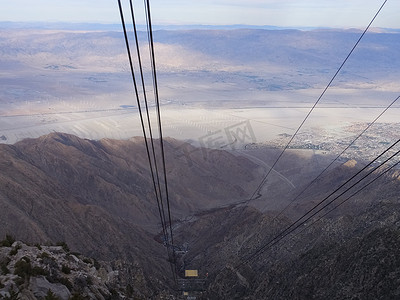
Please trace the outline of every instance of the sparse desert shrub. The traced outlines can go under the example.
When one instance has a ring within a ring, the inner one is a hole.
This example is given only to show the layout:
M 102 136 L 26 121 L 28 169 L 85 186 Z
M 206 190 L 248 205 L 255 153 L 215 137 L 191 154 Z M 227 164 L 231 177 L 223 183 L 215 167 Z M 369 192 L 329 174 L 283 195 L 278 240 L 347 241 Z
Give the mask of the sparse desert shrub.
M 84 296 L 78 293 L 74 293 L 69 299 L 70 300 L 88 300 L 89 298 L 90 297 Z
M 0 262 L 0 268 L 1 274 L 6 275 L 10 273 L 10 272 L 7 266 L 10 261 L 10 258 L 6 257 L 8 258 L 6 258 Z
M 15 248 L 11 250 L 10 249 L 9 255 L 12 256 L 16 255 L 18 251 L 19 250 Z
M 66 265 L 62 265 L 61 271 L 65 274 L 70 274 L 71 273 L 71 269 Z
M 15 267 L 14 274 L 24 279 L 29 279 L 32 274 L 33 276 L 33 272 L 31 264 L 29 258 L 25 257 L 23 257 L 17 262 L 15 264 L 14 269 Z
M 23 260 L 29 263 L 31 262 L 30 258 L 26 256 L 24 256 L 19 260 Z
M 21 249 L 21 247 L 22 246 L 18 245 L 16 247 L 12 249 L 9 253 L 10 256 L 13 256 L 17 254 L 19 249 Z
M 70 291 L 73 289 L 73 286 L 71 282 L 68 278 L 63 277 L 59 277 L 58 280 L 58 282 L 62 284 L 67 287 Z
M 70 250 L 67 244 L 65 243 L 67 242 L 59 242 L 55 245 L 60 246 L 61 246 L 66 253 L 69 253 L 70 251 Z
M 87 264 L 92 264 L 92 261 L 88 258 L 83 258 L 82 261 Z
M 9 268 L 8 270 L 7 265 L 1 265 L 1 271 L 2 275 L 6 275 L 10 273 Z
M 95 259 L 93 259 L 94 264 L 93 262 L 93 264 L 97 271 L 98 270 L 99 270 L 101 266 L 100 267 L 100 263 Z
M 58 297 L 49 289 L 44 299 L 47 300 L 59 300 L 60 298 Z
M 43 268 L 38 266 L 34 266 L 32 269 L 32 275 L 35 276 L 40 276 L 38 275 L 46 276 L 50 273 L 49 272 Z
M 43 252 L 37 257 L 43 259 L 50 258 L 50 256 L 47 252 Z
M 10 235 L 6 235 L 5 239 L 1 241 L 0 242 L 0 246 L 7 247 L 11 247 L 14 242 L 15 242 L 15 238 L 14 237 Z
M 16 277 L 18 278 L 14 279 L 14 283 L 19 287 L 25 283 L 25 279 L 20 277 Z
M 87 276 L 79 276 L 81 277 L 76 277 L 74 280 L 74 285 L 76 289 L 80 291 L 84 290 L 85 287 L 92 284 L 92 278 Z
M 43 264 L 47 265 L 49 269 L 59 270 L 59 266 L 55 258 L 50 256 L 46 253 L 45 255 L 41 255 L 42 264 Z
M 115 300 L 120 299 L 119 293 L 114 289 L 110 289 L 109 292 L 110 290 L 110 295 L 106 298 L 109 300 Z
M 58 283 L 59 281 L 60 276 L 58 270 L 56 269 L 51 268 L 49 274 L 46 276 L 47 280 L 51 283 Z
M 133 288 L 129 283 L 126 287 L 125 291 L 127 296 L 130 297 L 132 297 L 134 292 L 134 289 Z
M 12 285 L 8 292 L 9 294 L 9 296 L 4 296 L 4 300 L 18 300 L 19 298 L 19 292 L 15 290 L 15 287 L 13 286 Z

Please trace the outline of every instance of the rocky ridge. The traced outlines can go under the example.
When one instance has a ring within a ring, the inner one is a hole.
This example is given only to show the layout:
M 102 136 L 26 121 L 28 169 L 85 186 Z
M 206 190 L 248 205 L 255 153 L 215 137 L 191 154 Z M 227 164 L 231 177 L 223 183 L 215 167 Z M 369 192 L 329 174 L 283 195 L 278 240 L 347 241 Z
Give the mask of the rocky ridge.
M 17 297 L 22 300 L 49 299 L 59 299 L 63 300 L 74 299 L 119 299 L 129 297 L 145 297 L 137 290 L 140 285 L 140 278 L 143 274 L 136 274 L 137 284 L 136 288 L 129 285 L 121 287 L 121 279 L 118 271 L 113 269 L 109 263 L 99 262 L 93 258 L 89 258 L 77 253 L 71 253 L 65 243 L 55 246 L 47 246 L 41 245 L 29 246 L 8 236 L 1 242 L 0 253 L 0 263 L 1 267 L 0 278 L 0 298 L 9 299 L 17 299 L 11 297 Z
M 204 292 L 197 297 L 205 299 L 396 299 L 400 294 L 398 282 L 400 266 L 399 262 L 400 184 L 398 171 L 390 172 L 354 197 L 350 201 L 309 228 L 305 225 L 303 230 L 273 247 L 255 259 L 240 265 L 242 261 L 293 221 L 297 216 L 322 199 L 328 191 L 344 182 L 362 167 L 362 163 L 351 161 L 330 170 L 284 214 L 277 216 L 278 210 L 266 210 L 262 212 L 256 208 L 238 205 L 232 195 L 245 195 L 258 171 L 253 164 L 223 151 L 209 151 L 205 158 L 202 150 L 168 139 L 169 174 L 175 181 L 174 205 L 190 215 L 174 222 L 175 247 L 183 246 L 177 260 L 178 276 L 182 277 L 183 269 L 197 269 L 202 279 L 206 278 Z M 72 250 L 100 260 L 100 268 L 96 270 L 95 261 L 72 253 L 60 246 L 28 246 L 19 242 L 9 241 L 3 244 L 0 259 L 2 263 L 1 288 L 4 293 L 16 291 L 18 286 L 26 297 L 72 297 L 78 292 L 91 299 L 131 298 L 136 299 L 180 299 L 176 292 L 163 246 L 158 236 L 158 228 L 146 228 L 152 223 L 154 212 L 148 202 L 150 199 L 144 166 L 143 151 L 134 141 L 90 141 L 59 133 L 0 148 L 0 234 L 13 233 L 19 239 L 30 238 L 29 243 L 47 245 L 64 239 Z M 264 191 L 258 200 L 266 203 L 272 200 L 270 194 Z M 303 187 L 300 180 L 289 194 L 296 195 Z M 54 257 L 53 270 L 47 264 L 46 255 Z M 79 277 L 81 273 L 88 277 L 92 286 Z M 45 285 L 40 295 L 36 290 L 38 286 Z M 19 266 L 23 266 L 24 273 L 20 273 Z M 213 188 L 218 191 L 213 199 Z M 189 202 L 186 207 L 181 207 L 183 202 Z
M 61 133 L 53 133 L 37 139 L 25 140 L 14 145 L 0 145 L 0 237 L 10 233 L 17 238 L 30 244 L 53 244 L 59 241 L 65 241 L 72 250 L 97 259 L 110 262 L 119 272 L 127 284 L 133 284 L 130 274 L 140 270 L 144 273 L 145 282 L 142 291 L 146 297 L 155 297 L 172 286 L 172 278 L 164 246 L 154 238 L 160 229 L 157 207 L 152 189 L 143 140 L 139 138 L 123 141 L 108 140 L 92 141 Z M 255 184 L 260 171 L 255 164 L 243 158 L 238 158 L 226 151 L 202 150 L 172 139 L 167 139 L 165 143 L 166 148 L 168 177 L 171 190 L 171 210 L 176 218 L 204 208 L 237 201 L 243 197 Z

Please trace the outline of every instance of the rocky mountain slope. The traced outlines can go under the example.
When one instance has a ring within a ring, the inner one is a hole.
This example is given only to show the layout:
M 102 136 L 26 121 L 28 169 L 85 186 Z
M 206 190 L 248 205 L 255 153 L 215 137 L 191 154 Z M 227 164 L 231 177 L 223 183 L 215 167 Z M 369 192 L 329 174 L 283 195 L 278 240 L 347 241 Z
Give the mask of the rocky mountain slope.
M 46 246 L 37 244 L 34 246 L 30 246 L 18 241 L 15 242 L 11 236 L 7 236 L 1 243 L 0 252 L 0 260 L 1 270 L 0 279 L 1 283 L 0 288 L 0 298 L 7 297 L 11 298 L 17 296 L 21 299 L 60 299 L 64 300 L 73 299 L 83 299 L 87 298 L 94 299 L 116 299 L 123 296 L 142 295 L 132 288 L 130 284 L 128 289 L 121 289 L 118 284 L 119 278 L 119 272 L 112 269 L 109 264 L 101 264 L 96 260 L 85 257 L 79 254 L 70 252 L 67 245 L 63 244 L 58 246 Z M 143 274 L 138 274 L 139 278 Z
M 93 141 L 80 139 L 74 136 L 58 133 L 54 133 L 37 139 L 25 140 L 14 145 L 0 145 L 0 236 L 11 234 L 20 240 L 30 243 L 47 243 L 66 242 L 75 251 L 103 260 L 114 261 L 120 259 L 125 263 L 120 267 L 129 273 L 138 268 L 145 271 L 147 296 L 171 286 L 171 277 L 164 247 L 154 237 L 160 230 L 157 207 L 147 165 L 143 140 L 117 141 L 109 140 Z M 203 151 L 171 139 L 165 142 L 167 157 L 167 166 L 170 190 L 171 208 L 174 218 L 187 215 L 199 210 L 241 200 L 255 186 L 260 170 L 255 164 L 243 158 L 238 158 L 224 151 Z
M 187 268 L 198 268 L 203 276 L 208 273 L 206 289 L 200 297 L 202 299 L 397 299 L 400 294 L 398 282 L 400 277 L 399 245 L 400 241 L 400 184 L 398 170 L 381 179 L 332 213 L 310 226 L 318 216 L 312 219 L 292 234 L 244 264 L 242 262 L 277 235 L 293 221 L 292 214 L 278 216 L 275 211 L 263 213 L 255 209 L 239 207 L 222 209 L 199 215 L 177 229 L 177 239 L 185 240 L 193 248 L 181 258 Z M 331 177 L 336 173 L 344 177 L 352 174 L 355 170 L 347 164 L 338 168 L 321 179 L 318 188 L 323 190 L 328 187 L 328 179 L 340 182 L 342 177 Z M 307 196 L 312 204 L 324 193 L 315 191 L 314 197 Z M 300 205 L 296 215 L 306 209 Z
M 25 223 L 29 223 L 32 231 L 43 240 L 49 232 L 43 232 L 43 228 L 31 221 L 49 211 L 54 211 L 55 205 L 59 205 L 58 218 L 73 219 L 72 212 L 89 219 L 100 213 L 118 217 L 118 222 L 128 222 L 148 230 L 149 225 L 157 224 L 158 213 L 142 140 L 120 141 L 108 140 L 94 141 L 84 140 L 70 135 L 54 133 L 34 140 L 25 140 L 12 146 L 1 145 L 0 165 L 2 171 L 0 175 L 1 194 L 0 198 L 5 212 L 8 208 L 9 222 L 15 219 Z M 255 185 L 260 172 L 255 164 L 243 158 L 237 158 L 225 151 L 208 151 L 205 156 L 200 148 L 186 156 L 186 151 L 192 151 L 193 147 L 170 139 L 166 144 L 168 178 L 171 192 L 171 209 L 175 216 L 184 216 L 196 211 L 242 200 Z M 21 237 L 28 240 L 29 234 Z M 160 229 L 155 225 L 156 232 Z M 5 226 L 7 221 L 3 218 Z
M 261 211 L 253 207 L 239 204 L 254 190 L 263 174 L 261 168 L 251 161 L 224 151 L 199 149 L 175 140 L 167 139 L 165 143 L 168 175 L 171 191 L 171 209 L 173 213 L 175 245 L 179 251 L 176 260 L 178 277 L 183 278 L 184 269 L 198 269 L 205 288 L 195 295 L 201 299 L 396 299 L 400 294 L 398 286 L 400 275 L 399 247 L 400 243 L 400 184 L 398 171 L 392 171 L 358 194 L 340 208 L 309 227 L 314 219 L 302 226 L 299 231 L 249 261 L 243 262 L 300 215 L 324 197 L 332 190 L 361 169 L 361 164 L 351 161 L 333 168 L 318 180 L 313 188 L 300 197 L 284 214 L 278 216 L 276 208 Z M 136 299 L 181 299 L 179 288 L 173 281 L 165 249 L 158 238 L 160 232 L 143 143 L 138 138 L 127 141 L 102 140 L 91 141 L 60 133 L 54 133 L 37 139 L 25 140 L 14 145 L 0 145 L 0 237 L 10 234 L 29 244 L 49 245 L 59 242 L 70 247 L 72 253 L 59 246 L 28 246 L 19 242 L 4 244 L 0 250 L 1 276 L 1 292 L 7 296 L 13 286 L 29 300 L 47 296 L 48 288 L 59 297 L 67 299 L 78 292 L 92 299 L 109 299 L 126 297 Z M 257 201 L 272 201 L 286 203 L 307 184 L 291 176 L 296 185 L 284 197 L 271 199 L 267 188 Z M 19 263 L 32 274 L 27 278 L 15 271 Z M 79 252 L 92 258 L 80 256 L 72 252 Z
M 177 241 L 185 240 L 190 246 L 189 251 L 181 257 L 181 264 L 189 269 L 199 269 L 200 276 L 207 279 L 205 291 L 196 294 L 199 299 L 397 299 L 400 294 L 399 284 L 400 272 L 399 247 L 400 243 L 399 182 L 396 182 L 397 196 L 373 202 L 364 206 L 356 202 L 351 204 L 353 208 L 341 216 L 335 215 L 323 219 L 309 228 L 305 226 L 245 264 L 240 263 L 264 245 L 290 224 L 291 220 L 286 217 L 278 217 L 274 214 L 263 214 L 254 209 L 240 207 L 215 211 L 203 215 L 177 229 Z M 360 209 L 355 213 L 354 207 Z

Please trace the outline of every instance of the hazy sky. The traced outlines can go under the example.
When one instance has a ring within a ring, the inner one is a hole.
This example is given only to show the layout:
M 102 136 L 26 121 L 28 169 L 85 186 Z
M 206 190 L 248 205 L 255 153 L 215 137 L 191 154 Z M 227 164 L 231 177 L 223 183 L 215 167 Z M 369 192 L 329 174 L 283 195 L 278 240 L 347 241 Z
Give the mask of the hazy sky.
M 151 5 L 154 24 L 200 24 L 221 25 L 238 24 L 288 26 L 310 26 L 347 27 L 365 27 L 383 2 L 383 0 L 169 0 L 151 0 Z M 0 0 L 0 21 L 46 21 L 119 23 L 117 0 Z M 400 0 L 388 0 L 387 4 L 374 25 L 376 27 L 400 28 Z M 134 1 L 138 12 L 141 11 L 142 1 Z M 140 15 L 138 13 L 138 21 L 142 22 Z M 129 2 L 127 0 L 123 0 L 123 4 Z

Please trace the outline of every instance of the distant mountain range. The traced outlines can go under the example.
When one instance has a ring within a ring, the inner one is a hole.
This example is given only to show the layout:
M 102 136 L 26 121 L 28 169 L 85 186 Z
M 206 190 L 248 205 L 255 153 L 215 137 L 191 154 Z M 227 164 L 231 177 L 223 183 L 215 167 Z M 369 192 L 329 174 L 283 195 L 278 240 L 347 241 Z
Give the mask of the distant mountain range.
M 303 31 L 291 29 L 269 30 L 234 27 L 230 31 L 215 28 L 168 30 L 158 30 L 154 33 L 155 47 L 157 54 L 157 68 L 160 78 L 160 89 L 165 100 L 170 100 L 174 103 L 204 103 L 215 105 L 236 101 L 254 103 L 258 106 L 271 101 L 287 101 L 289 96 L 276 97 L 276 92 L 297 91 L 302 92 L 289 98 L 294 103 L 309 101 L 308 93 L 301 93 L 307 90 L 314 93 L 326 85 L 360 36 L 361 31 L 332 29 Z M 4 24 L 0 34 L 0 66 L 4 71 L 1 76 L 0 95 L 5 99 L 0 105 L 0 112 L 18 109 L 21 115 L 24 107 L 20 102 L 32 101 L 40 112 L 49 111 L 56 103 L 60 107 L 60 97 L 73 106 L 85 99 L 95 99 L 91 105 L 97 107 L 118 107 L 129 104 L 120 99 L 127 99 L 131 91 L 125 46 L 122 33 L 111 30 L 88 31 L 75 29 L 53 32 L 42 29 L 4 29 L 18 24 Z M 397 34 L 385 32 L 378 33 L 371 31 L 366 35 L 331 88 L 343 89 L 347 99 L 339 99 L 335 93 L 332 101 L 345 101 L 353 98 L 355 91 L 368 90 L 381 93 L 397 91 L 395 81 L 398 76 L 400 61 L 398 57 L 399 39 Z M 141 31 L 138 36 L 143 47 L 146 43 L 146 33 Z M 148 57 L 144 54 L 143 59 L 145 73 L 149 72 Z M 212 99 L 224 99 L 224 101 L 212 101 Z
M 0 28 L 7 29 L 38 29 L 81 30 L 122 30 L 122 25 L 120 24 L 87 23 L 77 23 L 55 22 L 4 22 L 0 22 Z M 261 29 L 270 30 L 291 29 L 306 30 L 327 29 L 331 29 L 327 27 L 283 27 L 267 25 L 250 25 L 244 24 L 222 25 L 209 25 L 197 24 L 185 25 L 153 24 L 153 30 L 179 30 L 202 29 L 216 29 L 220 30 L 239 29 L 247 28 L 248 29 Z M 390 32 L 400 32 L 400 29 L 384 28 L 380 28 L 381 31 Z M 138 24 L 137 27 L 140 30 L 146 30 L 146 25 Z
M 85 23 L 48 22 L 4 22 L 0 22 L 0 29 L 41 29 L 64 30 L 89 30 L 122 31 L 122 24 Z M 153 30 L 193 30 L 191 29 L 215 30 L 250 29 L 279 30 L 295 29 L 298 30 L 340 30 L 339 28 L 319 27 L 283 27 L 267 25 L 250 25 L 244 24 L 222 25 L 215 25 L 193 24 L 187 25 L 153 24 Z M 399 33 L 400 29 L 390 28 L 371 28 L 372 31 Z M 137 24 L 137 28 L 140 30 L 146 30 L 146 25 Z M 352 29 L 355 30 L 361 30 L 364 28 Z M 342 30 L 347 30 L 350 28 L 345 28 Z

